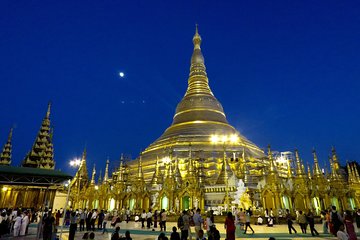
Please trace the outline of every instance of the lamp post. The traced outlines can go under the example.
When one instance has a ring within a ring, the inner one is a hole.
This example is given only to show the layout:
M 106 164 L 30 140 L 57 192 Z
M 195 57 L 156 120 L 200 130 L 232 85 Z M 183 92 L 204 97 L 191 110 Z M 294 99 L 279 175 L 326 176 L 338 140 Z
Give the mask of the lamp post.
M 229 188 L 227 171 L 226 166 L 227 157 L 226 154 L 226 148 L 229 144 L 234 145 L 238 143 L 239 142 L 239 138 L 238 135 L 234 134 L 230 135 L 212 135 L 210 138 L 211 143 L 216 144 L 217 144 L 221 143 L 223 147 L 223 161 L 225 172 L 225 196 L 224 203 L 225 207 L 228 207 L 230 203 Z
M 68 186 L 68 190 L 65 204 L 64 209 L 63 216 L 63 220 L 61 226 L 60 234 L 59 239 L 62 239 L 63 228 L 65 224 L 65 218 L 67 210 L 67 209 L 69 198 L 71 186 L 70 185 L 70 181 L 69 179 Z M 76 167 L 78 172 L 79 167 L 81 163 L 81 160 L 77 159 L 73 159 L 75 160 L 71 160 L 69 164 L 70 164 L 71 167 Z

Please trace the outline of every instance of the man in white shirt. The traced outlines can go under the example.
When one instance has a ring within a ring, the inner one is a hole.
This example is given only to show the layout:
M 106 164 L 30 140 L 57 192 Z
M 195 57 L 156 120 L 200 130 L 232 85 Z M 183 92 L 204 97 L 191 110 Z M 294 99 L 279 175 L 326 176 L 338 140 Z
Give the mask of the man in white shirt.
M 92 214 L 91 220 L 90 220 L 92 231 L 95 231 L 95 223 L 97 216 L 97 210 L 94 210 Z
M 146 215 L 147 224 L 147 228 L 150 229 L 152 224 L 152 213 L 150 208 L 149 211 Z

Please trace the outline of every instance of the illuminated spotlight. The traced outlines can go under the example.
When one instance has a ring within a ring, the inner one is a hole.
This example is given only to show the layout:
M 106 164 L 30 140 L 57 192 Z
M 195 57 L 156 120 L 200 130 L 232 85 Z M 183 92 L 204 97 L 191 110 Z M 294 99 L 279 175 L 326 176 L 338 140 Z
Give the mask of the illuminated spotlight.
M 219 142 L 219 137 L 216 135 L 211 135 L 210 140 L 212 143 L 216 143 Z
M 233 143 L 234 143 L 238 142 L 239 138 L 236 134 L 234 134 L 230 136 L 230 142 Z
M 120 78 L 124 78 L 125 76 L 124 72 L 119 72 L 119 74 Z

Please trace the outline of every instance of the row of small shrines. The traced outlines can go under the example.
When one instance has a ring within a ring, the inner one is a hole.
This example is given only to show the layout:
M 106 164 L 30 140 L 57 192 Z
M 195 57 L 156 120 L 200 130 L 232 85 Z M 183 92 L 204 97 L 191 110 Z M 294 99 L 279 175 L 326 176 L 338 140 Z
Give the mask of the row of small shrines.
M 104 179 L 95 184 L 95 168 L 93 169 L 91 180 L 87 180 L 86 161 L 86 154 L 84 153 L 79 169 L 75 176 L 71 185 L 71 200 L 73 207 L 80 208 L 120 209 L 128 208 L 134 211 L 140 211 L 147 208 L 166 209 L 173 212 L 195 207 L 205 208 L 210 207 L 216 207 L 210 203 L 214 192 L 221 195 L 222 201 L 217 206 L 230 207 L 232 201 L 236 195 L 236 186 L 228 181 L 221 185 L 206 186 L 206 181 L 201 184 L 200 177 L 195 172 L 182 178 L 177 169 L 174 162 L 161 174 L 157 163 L 153 177 L 150 182 L 145 182 L 140 157 L 136 176 L 127 177 L 129 171 L 121 160 L 120 168 L 113 173 L 111 178 L 108 177 L 108 160 L 106 166 Z M 322 210 L 334 205 L 339 209 L 353 209 L 360 206 L 360 179 L 357 163 L 348 163 L 345 169 L 340 167 L 334 147 L 330 161 L 331 172 L 326 174 L 320 169 L 315 151 L 313 152 L 314 160 L 313 171 L 306 171 L 297 151 L 295 151 L 296 167 L 288 172 L 286 177 L 280 177 L 275 161 L 269 147 L 268 156 L 270 163 L 269 170 L 255 186 L 247 183 L 245 178 L 246 193 L 250 200 L 252 207 L 263 208 L 301 210 L 313 209 L 318 213 Z M 248 207 L 241 203 L 239 207 Z M 222 169 L 231 169 L 224 166 Z

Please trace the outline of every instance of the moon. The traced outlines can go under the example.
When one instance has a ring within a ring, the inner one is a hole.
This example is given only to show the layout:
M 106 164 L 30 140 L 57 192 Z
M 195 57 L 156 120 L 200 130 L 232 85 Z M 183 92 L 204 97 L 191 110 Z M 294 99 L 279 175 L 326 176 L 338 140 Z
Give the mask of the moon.
M 119 74 L 120 78 L 124 78 L 125 76 L 124 72 L 119 72 Z

